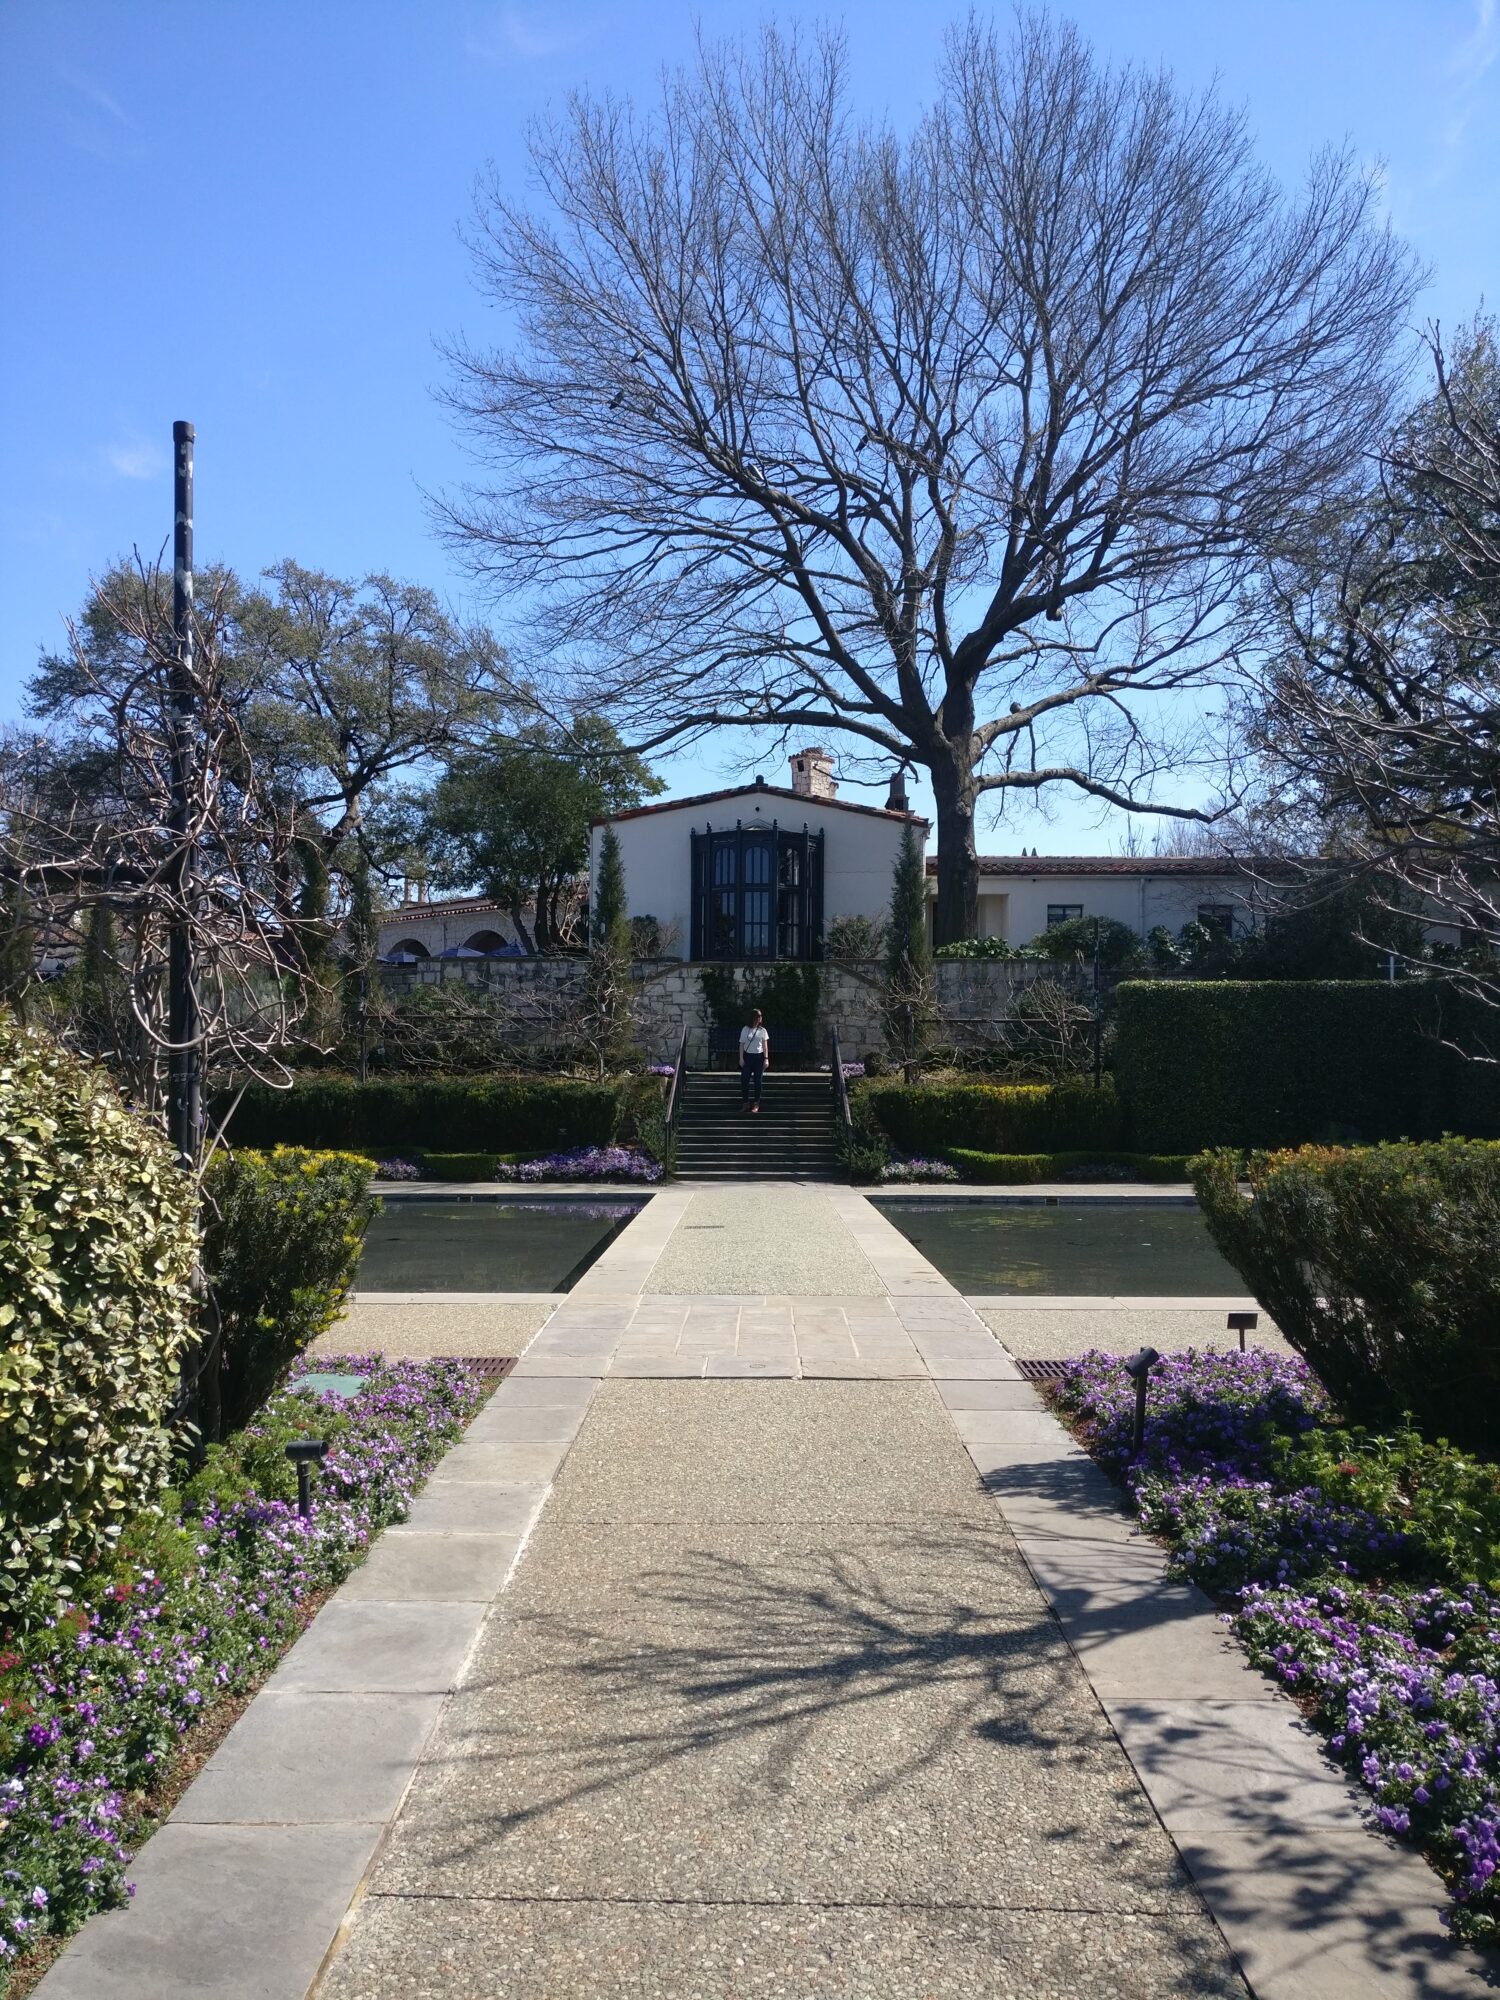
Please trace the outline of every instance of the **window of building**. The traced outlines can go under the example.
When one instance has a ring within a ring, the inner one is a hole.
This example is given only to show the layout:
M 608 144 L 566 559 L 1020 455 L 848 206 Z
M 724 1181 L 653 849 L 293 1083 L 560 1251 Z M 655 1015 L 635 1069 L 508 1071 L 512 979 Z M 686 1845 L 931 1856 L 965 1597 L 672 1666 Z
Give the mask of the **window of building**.
M 691 955 L 694 959 L 805 959 L 821 957 L 823 834 L 784 831 L 774 825 L 768 828 L 706 829 L 692 834 L 692 920 Z
M 1234 933 L 1234 909 L 1232 905 L 1213 903 L 1199 904 L 1197 911 L 1197 921 L 1204 925 L 1218 928 L 1226 935 L 1232 937 Z
M 1084 913 L 1083 905 L 1079 903 L 1056 903 L 1047 905 L 1047 929 L 1077 919 L 1081 919 Z

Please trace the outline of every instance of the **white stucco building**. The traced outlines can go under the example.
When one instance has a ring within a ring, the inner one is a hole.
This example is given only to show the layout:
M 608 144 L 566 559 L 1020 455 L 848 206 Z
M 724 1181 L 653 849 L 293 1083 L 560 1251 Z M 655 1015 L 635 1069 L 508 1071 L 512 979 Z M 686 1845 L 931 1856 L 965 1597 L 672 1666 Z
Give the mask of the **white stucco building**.
M 882 917 L 890 903 L 892 877 L 905 825 L 913 823 L 924 846 L 929 823 L 906 808 L 898 780 L 884 809 L 838 800 L 831 759 L 822 749 L 806 749 L 792 756 L 790 786 L 754 783 L 626 811 L 610 819 L 620 843 L 630 918 L 655 918 L 671 955 L 697 960 L 819 959 L 829 925 L 842 916 Z M 591 881 L 596 880 L 604 821 L 591 830 Z

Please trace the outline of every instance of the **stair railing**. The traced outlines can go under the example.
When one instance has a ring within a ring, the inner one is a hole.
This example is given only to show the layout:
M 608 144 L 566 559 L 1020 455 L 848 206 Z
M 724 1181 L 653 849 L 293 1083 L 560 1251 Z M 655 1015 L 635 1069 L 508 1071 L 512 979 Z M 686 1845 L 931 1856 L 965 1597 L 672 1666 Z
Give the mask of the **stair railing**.
M 680 1107 L 683 1078 L 685 1073 L 688 1043 L 688 1028 L 684 1026 L 681 1037 L 667 1096 L 665 1110 L 665 1132 L 667 1159 L 671 1161 L 678 1111 Z
M 838 1029 L 835 1024 L 831 1030 L 830 1044 L 831 1052 L 831 1067 L 834 1117 L 842 1136 L 852 1136 L 852 1121 Z

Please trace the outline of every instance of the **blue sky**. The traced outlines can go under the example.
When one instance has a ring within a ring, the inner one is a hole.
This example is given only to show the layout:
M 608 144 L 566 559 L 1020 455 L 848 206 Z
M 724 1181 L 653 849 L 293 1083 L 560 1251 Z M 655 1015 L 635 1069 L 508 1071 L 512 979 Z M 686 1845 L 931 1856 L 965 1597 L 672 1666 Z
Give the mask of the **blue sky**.
M 3 0 L 0 28 L 0 721 L 20 714 L 22 681 L 99 569 L 135 543 L 154 551 L 170 522 L 170 423 L 182 415 L 198 426 L 198 550 L 251 574 L 284 555 L 342 574 L 378 569 L 429 583 L 461 610 L 480 609 L 429 530 L 422 492 L 462 480 L 465 461 L 432 395 L 443 376 L 433 339 L 481 321 L 458 232 L 476 169 L 491 158 L 511 185 L 525 184 L 525 124 L 579 84 L 649 95 L 661 68 L 688 57 L 696 20 L 712 35 L 754 27 L 756 10 L 727 2 L 504 6 L 430 0 L 149 0 Z M 1500 294 L 1500 18 L 1495 0 L 1280 0 L 1231 7 L 1194 0 L 1083 0 L 1064 10 L 1108 54 L 1169 65 L 1190 86 L 1218 76 L 1225 95 L 1247 105 L 1266 161 L 1289 180 L 1330 140 L 1383 164 L 1388 212 L 1434 273 L 1420 312 L 1452 324 Z M 929 91 L 946 12 L 895 0 L 855 0 L 841 10 L 782 6 L 779 18 L 843 20 L 861 101 L 905 121 Z M 991 844 L 1057 852 L 1110 847 L 1120 827 L 1060 803 L 1049 817 L 1015 816 Z M 701 751 L 667 770 L 674 792 L 716 781 Z

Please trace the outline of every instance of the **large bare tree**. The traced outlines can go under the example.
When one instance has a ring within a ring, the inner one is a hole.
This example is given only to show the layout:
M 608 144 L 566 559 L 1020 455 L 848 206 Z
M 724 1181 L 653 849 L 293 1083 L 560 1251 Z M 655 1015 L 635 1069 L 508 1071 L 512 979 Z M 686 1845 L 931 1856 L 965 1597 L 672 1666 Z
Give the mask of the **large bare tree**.
M 976 818 L 985 799 L 1062 784 L 1116 805 L 1172 813 L 1156 782 L 1192 760 L 1204 704 L 1173 698 L 1211 683 L 1232 659 L 1231 611 L 1252 559 L 1293 506 L 1337 483 L 1387 410 L 1392 352 L 1415 285 L 1409 254 L 1373 221 L 1371 184 L 1339 156 L 1317 159 L 1297 196 L 1284 195 L 1255 161 L 1243 117 L 1209 97 L 1184 98 L 1165 75 L 1105 69 L 1070 29 L 1032 17 L 1005 42 L 977 24 L 950 40 L 933 108 L 907 137 L 852 115 L 841 42 L 767 33 L 755 48 L 707 48 L 650 115 L 584 97 L 531 141 L 543 199 L 531 207 L 482 181 L 474 243 L 481 290 L 515 317 L 513 346 L 456 345 L 451 400 L 482 467 L 475 485 L 444 505 L 445 525 L 479 572 L 523 607 L 539 663 L 566 698 L 608 708 L 646 747 L 727 725 L 844 732 L 867 755 L 925 766 L 938 803 L 940 940 L 973 933 L 977 914 Z
M 1480 319 L 1445 349 L 1435 329 L 1430 337 L 1433 389 L 1386 439 L 1366 490 L 1335 513 L 1314 515 L 1269 569 L 1282 638 L 1263 675 L 1257 727 L 1275 806 L 1330 854 L 1330 874 L 1368 877 L 1376 909 L 1413 910 L 1456 926 L 1466 945 L 1453 970 L 1479 997 L 1500 1004 L 1500 329 Z

